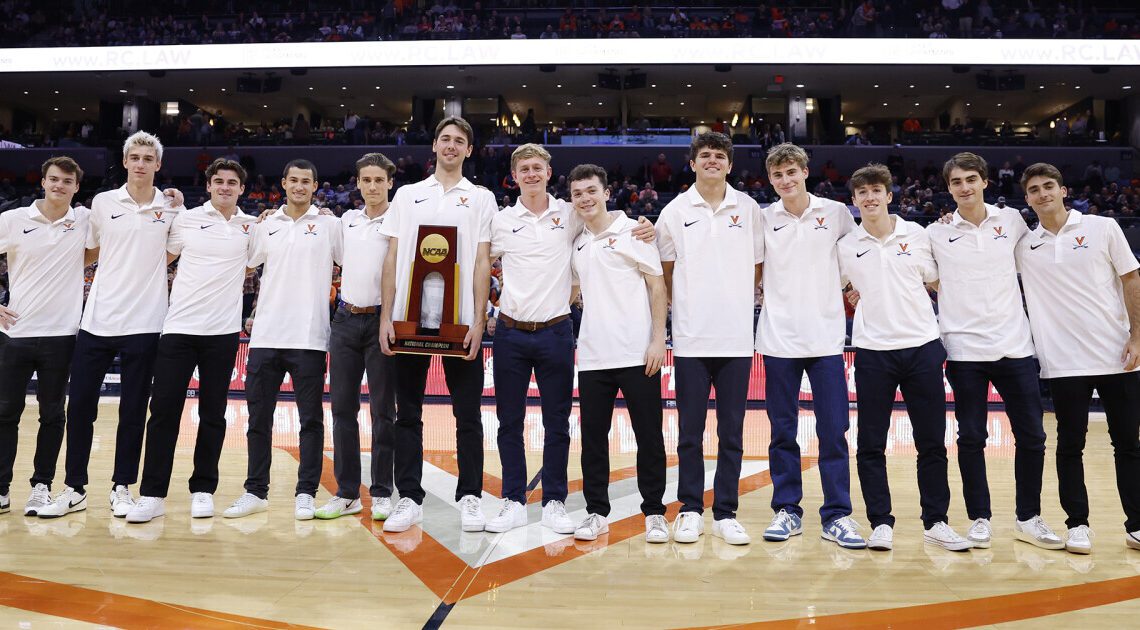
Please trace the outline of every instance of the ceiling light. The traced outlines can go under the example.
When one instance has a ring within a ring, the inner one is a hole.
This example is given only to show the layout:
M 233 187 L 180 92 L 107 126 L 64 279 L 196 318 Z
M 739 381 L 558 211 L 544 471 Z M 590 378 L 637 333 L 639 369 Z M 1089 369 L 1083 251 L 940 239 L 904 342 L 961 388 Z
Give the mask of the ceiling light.
M 557 88 L 561 88 L 562 86 L 562 84 L 557 84 L 556 86 Z
M 526 84 L 522 84 L 521 88 L 522 87 L 523 88 L 527 88 L 527 85 Z
M 189 91 L 190 92 L 192 93 L 196 91 L 192 88 L 190 88 Z
M 692 84 L 686 84 L 687 89 L 692 87 Z
M 126 94 L 127 92 L 127 90 L 125 89 L 121 89 L 120 88 L 119 93 Z M 29 93 L 25 91 L 24 93 L 25 95 Z M 224 92 L 224 87 L 223 90 Z
M 225 92 L 226 90 L 226 88 L 221 88 L 221 91 Z M 125 90 L 122 91 L 125 92 Z
M 919 106 L 919 104 L 920 103 L 916 102 L 915 101 L 914 106 L 918 107 L 916 106 Z
M 446 85 L 446 89 L 454 89 L 454 85 Z
M 910 84 L 909 87 L 911 89 L 915 88 L 915 85 L 914 84 Z
M 722 84 L 722 88 L 727 88 L 727 84 Z
M 55 90 L 54 93 L 58 95 L 60 93 L 59 90 Z
M 347 87 L 346 86 L 342 86 L 341 90 L 342 89 L 343 90 L 347 90 Z
M 1132 88 L 1132 86 L 1130 85 L 1127 85 L 1123 86 L 1124 91 L 1125 90 L 1128 90 Z
M 680 105 L 683 106 L 686 104 L 684 102 L 680 102 Z
M 884 106 L 884 107 L 888 105 L 888 103 L 883 101 L 882 106 Z
M 309 91 L 313 91 L 315 88 L 311 86 L 307 89 L 309 89 Z
M 879 85 L 874 83 L 873 88 L 879 88 Z
M 657 87 L 657 84 L 651 84 L 652 89 Z

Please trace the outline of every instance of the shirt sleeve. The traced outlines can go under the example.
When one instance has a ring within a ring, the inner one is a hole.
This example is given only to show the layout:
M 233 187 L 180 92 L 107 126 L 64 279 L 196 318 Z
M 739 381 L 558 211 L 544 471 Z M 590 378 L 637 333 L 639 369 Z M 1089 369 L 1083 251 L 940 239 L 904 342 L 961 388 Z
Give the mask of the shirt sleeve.
M 100 247 L 101 227 L 101 218 L 103 214 L 96 209 L 97 204 L 93 202 L 88 224 L 86 239 L 86 249 L 96 249 Z
M 342 265 L 344 256 L 344 229 L 342 220 L 338 218 L 333 221 L 332 240 L 332 257 L 335 265 Z
M 10 242 L 10 221 L 9 217 L 14 216 L 11 212 L 3 214 L 0 214 L 0 255 L 9 252 Z
M 670 230 L 670 221 L 664 219 L 666 217 L 660 217 L 656 224 L 657 239 L 656 242 L 659 252 L 659 257 L 662 262 L 672 262 L 676 260 L 677 256 L 676 248 L 674 240 Z
M 1121 227 L 1115 220 L 1108 220 L 1107 249 L 1108 256 L 1118 277 L 1140 268 L 1140 264 L 1131 251 Z
M 496 213 L 491 219 L 489 228 L 491 245 L 490 252 L 492 260 L 501 257 L 503 253 L 504 244 L 502 236 L 496 237 L 498 233 L 496 223 L 502 220 L 501 213 Z
M 849 208 L 848 209 L 844 203 L 842 208 L 838 214 L 838 237 L 842 237 L 851 232 L 855 229 L 856 225 L 854 217 Z
M 385 213 L 383 222 L 381 224 L 380 231 L 384 236 L 399 238 L 400 214 L 400 210 L 402 206 L 401 199 L 402 195 L 397 192 L 387 212 Z
M 765 241 L 764 232 L 766 224 L 763 212 L 759 205 L 754 200 L 752 203 L 752 223 L 754 247 L 754 264 L 759 264 L 764 262 L 765 258 Z
M 251 238 L 252 243 L 249 248 L 249 261 L 247 266 L 251 268 L 255 268 L 265 263 L 267 257 L 268 241 L 268 237 L 266 233 L 270 221 L 266 220 L 259 223 L 254 226 Z
M 643 242 L 629 235 L 631 245 L 630 254 L 638 269 L 641 273 L 655 276 L 659 276 L 663 275 L 660 254 L 657 248 L 652 244 Z
M 917 253 L 921 253 L 921 270 L 923 282 L 929 284 L 938 280 L 938 269 L 933 253 L 933 246 L 925 230 L 919 227 L 918 234 L 920 235 L 921 247 Z
M 484 190 L 481 196 L 484 201 L 480 206 L 480 212 L 477 243 L 491 243 L 491 224 L 496 212 L 499 210 L 493 194 Z
M 184 245 L 184 238 L 183 229 L 186 222 L 185 215 L 180 213 L 175 218 L 172 223 L 168 236 L 166 248 L 169 253 L 176 256 L 181 255 Z

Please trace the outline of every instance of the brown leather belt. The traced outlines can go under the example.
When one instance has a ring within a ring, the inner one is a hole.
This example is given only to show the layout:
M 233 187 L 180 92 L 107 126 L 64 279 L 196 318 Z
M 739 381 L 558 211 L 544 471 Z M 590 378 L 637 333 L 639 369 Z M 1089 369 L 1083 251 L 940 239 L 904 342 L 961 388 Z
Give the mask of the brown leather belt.
M 509 328 L 531 332 L 535 332 L 558 324 L 568 319 L 570 315 L 562 315 L 544 322 L 529 322 L 517 321 L 500 312 L 497 317 L 501 323 Z
M 377 314 L 380 310 L 380 306 L 370 306 L 366 307 L 356 306 L 346 302 L 342 302 L 344 308 L 351 314 Z

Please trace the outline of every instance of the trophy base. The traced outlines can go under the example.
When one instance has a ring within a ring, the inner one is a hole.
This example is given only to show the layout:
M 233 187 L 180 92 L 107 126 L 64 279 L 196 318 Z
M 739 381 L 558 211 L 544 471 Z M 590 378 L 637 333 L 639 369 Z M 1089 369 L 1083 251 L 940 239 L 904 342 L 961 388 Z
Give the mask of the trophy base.
M 446 324 L 441 324 L 439 332 L 433 335 L 425 335 L 419 334 L 419 327 L 417 322 L 405 321 L 397 321 L 393 323 L 395 335 L 395 341 L 391 345 L 393 351 L 402 354 L 436 355 L 451 356 L 465 356 L 469 353 L 464 347 L 465 338 L 469 329 L 468 325 Z

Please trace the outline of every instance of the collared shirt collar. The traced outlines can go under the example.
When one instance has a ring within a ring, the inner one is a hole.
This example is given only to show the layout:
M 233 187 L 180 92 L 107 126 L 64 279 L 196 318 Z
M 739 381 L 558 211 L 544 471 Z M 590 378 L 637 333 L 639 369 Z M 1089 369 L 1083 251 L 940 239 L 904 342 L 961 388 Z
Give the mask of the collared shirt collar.
M 973 224 L 968 221 L 960 214 L 959 210 L 956 209 L 952 216 L 951 226 L 962 227 L 963 223 L 973 226 Z M 983 223 L 990 219 L 1000 215 L 1000 210 L 994 206 L 987 204 L 983 204 L 986 212 L 986 215 L 982 222 Z
M 596 235 L 585 226 L 583 231 L 596 240 L 608 236 L 621 234 L 631 221 L 637 223 L 628 217 L 622 216 L 614 218 L 606 229 Z
M 38 222 L 49 224 L 53 224 L 62 222 L 75 220 L 75 209 L 70 206 L 64 216 L 53 222 L 47 219 L 41 212 L 39 205 L 43 200 L 39 199 L 31 204 L 27 210 L 27 216 L 31 219 Z
M 287 205 L 281 205 L 269 218 L 281 220 L 293 220 L 286 213 Z M 317 216 L 319 213 L 319 209 L 314 205 L 310 205 L 303 217 Z
M 822 199 L 809 192 L 808 194 L 809 203 L 802 215 L 798 218 L 785 208 L 783 200 L 779 199 L 771 205 L 775 206 L 775 212 L 784 214 L 796 220 L 801 220 L 809 215 L 813 210 L 823 208 L 824 204 Z
M 692 206 L 711 208 L 698 191 L 695 182 L 685 193 L 688 201 Z M 737 206 L 737 199 L 735 193 L 735 189 L 730 185 L 726 184 L 725 196 L 719 207 L 712 209 L 714 213 L 724 208 L 733 207 Z
M 1070 209 L 1065 223 L 1058 232 L 1058 236 L 1062 232 L 1079 225 L 1082 221 L 1084 215 L 1078 211 Z M 1038 238 L 1043 238 L 1047 236 L 1055 236 L 1050 232 L 1039 222 L 1038 226 L 1033 231 Z
M 156 208 L 166 208 L 166 199 L 162 192 L 156 187 L 154 187 L 154 196 L 148 204 L 138 206 L 137 212 L 145 212 L 154 210 Z M 123 203 L 135 204 L 136 203 L 130 195 L 126 183 L 117 190 L 118 194 L 118 200 Z
M 550 213 L 559 211 L 562 207 L 558 199 L 548 193 L 547 192 L 548 207 L 541 215 L 535 215 L 539 221 Z M 518 217 L 525 217 L 528 215 L 533 215 L 533 212 L 522 203 L 521 195 L 512 208 Z
M 891 215 L 894 219 L 894 230 L 885 238 L 880 242 L 885 243 L 890 241 L 894 238 L 905 234 L 907 230 L 905 220 L 896 215 Z M 878 242 L 880 240 L 869 234 L 861 223 L 855 229 L 856 236 L 861 240 L 866 239 L 874 240 Z
M 469 190 L 475 186 L 465 177 L 461 177 L 458 183 L 452 189 Z M 427 180 L 429 186 L 434 186 L 443 187 L 443 184 L 436 176 L 434 172 Z

